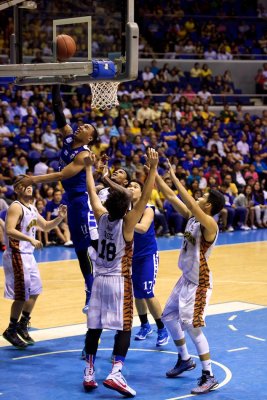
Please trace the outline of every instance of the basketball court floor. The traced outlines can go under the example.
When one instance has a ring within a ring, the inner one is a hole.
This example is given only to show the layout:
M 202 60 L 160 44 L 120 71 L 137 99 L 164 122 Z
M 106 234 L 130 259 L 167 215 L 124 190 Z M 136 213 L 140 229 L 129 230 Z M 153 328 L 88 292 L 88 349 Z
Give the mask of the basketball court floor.
M 93 393 L 84 393 L 82 385 L 84 362 L 79 359 L 86 330 L 85 319 L 81 311 L 84 299 L 83 282 L 75 256 L 74 250 L 61 247 L 45 248 L 35 254 L 39 263 L 44 289 L 38 301 L 32 317 L 32 335 L 36 341 L 35 346 L 29 346 L 25 351 L 15 350 L 0 336 L 0 399 L 14 400 L 19 399 L 31 400 L 82 399 L 117 399 L 124 398 L 119 394 L 106 389 L 102 384 L 111 368 L 110 358 L 114 334 L 109 331 L 103 332 L 96 363 L 96 376 L 99 386 Z M 267 371 L 266 361 L 267 347 L 267 229 L 255 231 L 226 233 L 220 234 L 217 246 L 214 250 L 210 260 L 210 266 L 213 271 L 214 289 L 205 331 L 210 344 L 214 372 L 220 383 L 219 388 L 205 396 L 217 400 L 241 400 L 267 399 L 265 387 Z M 188 338 L 189 351 L 197 361 L 197 368 L 174 379 L 165 378 L 165 372 L 176 363 L 177 356 L 172 341 L 162 348 L 156 347 L 156 329 L 146 341 L 141 342 L 132 340 L 140 322 L 135 316 L 131 345 L 123 372 L 128 382 L 137 392 L 136 398 L 143 400 L 172 400 L 193 397 L 190 393 L 201 373 L 201 366 L 194 347 Z M 177 267 L 178 252 L 182 239 L 178 237 L 167 239 L 161 237 L 158 241 L 160 252 L 160 268 L 155 292 L 163 306 L 180 273 Z M 9 317 L 10 302 L 2 298 L 0 300 L 0 333 L 6 328 Z M 0 290 L 3 294 L 4 282 L 3 269 L 0 267 Z

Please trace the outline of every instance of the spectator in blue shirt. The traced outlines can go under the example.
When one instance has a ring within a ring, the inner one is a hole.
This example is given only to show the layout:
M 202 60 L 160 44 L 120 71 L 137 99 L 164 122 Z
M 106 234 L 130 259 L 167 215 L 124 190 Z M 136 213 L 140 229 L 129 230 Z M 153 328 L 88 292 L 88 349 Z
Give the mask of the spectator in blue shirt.
M 121 152 L 124 157 L 129 157 L 133 155 L 133 148 L 132 143 L 129 142 L 127 137 L 125 134 L 121 134 L 118 143 L 118 148 Z
M 32 139 L 31 138 L 27 133 L 26 126 L 26 124 L 22 124 L 20 131 L 20 132 L 14 139 L 14 148 L 20 148 L 25 156 L 27 156 L 29 151 L 31 150 Z

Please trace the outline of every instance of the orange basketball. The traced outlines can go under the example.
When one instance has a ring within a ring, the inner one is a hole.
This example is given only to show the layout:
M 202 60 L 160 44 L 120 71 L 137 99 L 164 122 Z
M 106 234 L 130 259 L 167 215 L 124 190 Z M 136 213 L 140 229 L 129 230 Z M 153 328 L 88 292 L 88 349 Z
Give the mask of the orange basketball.
M 64 34 L 62 34 L 57 36 L 56 40 L 57 50 L 57 57 L 58 61 L 64 61 L 68 59 L 74 55 L 76 51 L 76 44 L 74 40 L 71 36 Z

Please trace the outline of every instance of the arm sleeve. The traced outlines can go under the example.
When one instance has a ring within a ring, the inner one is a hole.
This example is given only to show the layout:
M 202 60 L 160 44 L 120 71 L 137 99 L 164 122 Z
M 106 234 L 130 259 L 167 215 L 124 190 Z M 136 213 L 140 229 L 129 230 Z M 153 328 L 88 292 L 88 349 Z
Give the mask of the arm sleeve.
M 65 116 L 63 112 L 63 106 L 61 97 L 60 92 L 60 85 L 54 85 L 52 89 L 52 98 L 53 110 L 55 115 L 55 119 L 59 129 L 60 129 L 67 125 Z

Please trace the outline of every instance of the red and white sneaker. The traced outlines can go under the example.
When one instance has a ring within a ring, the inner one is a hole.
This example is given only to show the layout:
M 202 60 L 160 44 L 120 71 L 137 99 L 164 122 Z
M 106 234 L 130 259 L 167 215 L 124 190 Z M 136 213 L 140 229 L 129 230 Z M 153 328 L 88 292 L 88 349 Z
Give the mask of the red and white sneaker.
M 103 383 L 104 386 L 108 388 L 116 391 L 128 398 L 133 397 L 136 395 L 136 391 L 134 390 L 129 386 L 128 386 L 126 381 L 121 372 L 122 371 L 117 371 L 115 372 L 111 372 L 107 377 Z
M 98 387 L 98 385 L 96 381 L 95 380 L 95 375 L 94 368 L 90 367 L 86 367 L 84 371 L 84 375 L 83 386 L 85 391 L 87 392 L 92 390 Z

